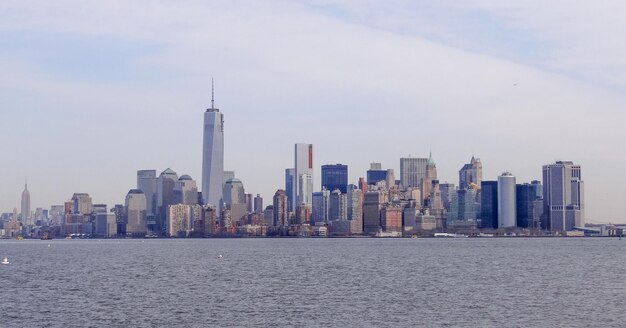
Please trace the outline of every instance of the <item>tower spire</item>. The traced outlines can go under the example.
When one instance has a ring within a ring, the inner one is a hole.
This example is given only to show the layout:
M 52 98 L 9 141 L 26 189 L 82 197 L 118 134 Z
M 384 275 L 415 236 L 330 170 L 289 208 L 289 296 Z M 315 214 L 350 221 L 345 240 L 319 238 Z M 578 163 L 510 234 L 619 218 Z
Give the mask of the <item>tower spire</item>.
M 212 77 L 212 86 L 211 103 L 211 109 L 215 109 L 214 104 L 214 80 Z

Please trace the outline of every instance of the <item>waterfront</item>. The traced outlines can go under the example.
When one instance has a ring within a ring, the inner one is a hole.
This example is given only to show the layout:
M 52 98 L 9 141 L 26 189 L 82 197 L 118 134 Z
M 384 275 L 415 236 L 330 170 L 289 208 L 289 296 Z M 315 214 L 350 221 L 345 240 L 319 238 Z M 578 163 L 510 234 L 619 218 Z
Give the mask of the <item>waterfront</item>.
M 626 284 L 626 241 L 613 238 L 368 239 L 230 239 L 26 240 L 0 240 L 0 256 L 8 256 L 12 264 L 0 266 L 0 280 L 2 284 L 1 327 L 46 327 L 297 326 L 379 326 L 514 327 L 518 326 L 553 327 L 623 326 Z

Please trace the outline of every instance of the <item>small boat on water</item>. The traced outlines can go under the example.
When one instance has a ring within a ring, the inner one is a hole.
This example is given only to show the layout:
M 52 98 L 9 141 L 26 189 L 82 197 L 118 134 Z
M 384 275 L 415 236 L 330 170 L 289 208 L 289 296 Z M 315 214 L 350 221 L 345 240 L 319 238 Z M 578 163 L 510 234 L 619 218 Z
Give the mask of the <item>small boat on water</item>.
M 8 257 L 5 256 L 2 261 L 3 262 L 0 262 L 1 264 L 5 264 L 5 265 L 9 264 Z
M 220 254 L 216 257 L 219 259 L 223 258 L 222 254 Z

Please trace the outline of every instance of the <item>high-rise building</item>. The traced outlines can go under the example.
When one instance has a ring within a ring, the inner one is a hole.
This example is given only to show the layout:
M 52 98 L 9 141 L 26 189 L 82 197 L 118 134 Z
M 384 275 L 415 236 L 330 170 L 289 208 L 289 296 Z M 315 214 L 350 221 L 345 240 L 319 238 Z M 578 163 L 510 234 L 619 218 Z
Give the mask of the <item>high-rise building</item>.
M 157 183 L 156 170 L 137 170 L 137 189 L 142 190 L 147 200 L 147 206 L 148 216 L 155 216 L 157 212 Z
M 291 201 L 293 210 L 298 203 L 304 203 L 312 207 L 312 196 L 314 188 L 313 181 L 313 145 L 305 143 L 297 143 L 295 146 L 294 185 L 293 191 L 295 195 L 294 199 Z
M 183 204 L 177 204 L 168 206 L 167 215 L 167 225 L 166 232 L 167 236 L 174 237 L 185 237 L 191 229 L 193 221 L 191 212 L 192 206 Z
M 429 160 L 425 158 L 415 158 L 409 157 L 407 158 L 400 158 L 400 181 L 403 188 L 415 187 L 419 188 L 421 186 L 422 180 L 426 175 L 426 166 Z
M 261 194 L 257 194 L 255 198 L 254 196 L 254 212 L 258 214 L 261 214 L 263 211 L 263 198 L 259 195 Z
M 370 170 L 382 170 L 382 165 L 381 163 L 373 162 L 374 163 L 370 163 Z
M 329 220 L 329 205 L 330 191 L 324 188 L 323 187 L 322 191 L 313 193 L 313 203 L 311 215 L 311 224 L 313 225 L 317 222 L 324 222 Z
M 235 179 L 230 179 L 225 182 L 224 186 L 223 195 L 224 195 L 223 200 L 226 205 L 237 204 L 245 204 L 245 192 L 243 184 L 239 179 L 233 178 Z
M 285 169 L 285 190 L 284 188 L 288 201 L 288 211 L 293 213 L 294 209 L 293 207 L 296 199 L 295 189 L 295 168 L 287 168 L 289 169 Z
M 23 225 L 28 226 L 33 225 L 31 213 L 30 192 L 27 188 L 27 182 L 25 182 L 25 188 L 22 193 L 21 198 L 21 216 Z M 16 217 L 13 219 L 17 219 Z
M 517 223 L 516 204 L 516 182 L 515 176 L 508 172 L 505 172 L 498 176 L 497 189 L 497 193 L 498 197 L 497 201 L 498 215 L 498 228 L 505 228 L 516 227 Z
M 363 227 L 363 198 L 364 192 L 360 189 L 353 185 L 348 186 L 347 199 L 348 204 L 347 207 L 348 212 L 347 216 L 349 221 L 351 221 L 351 233 L 356 234 L 362 233 Z
M 92 198 L 86 193 L 74 193 L 72 197 L 72 210 L 73 214 L 90 214 L 92 211 Z
M 252 193 L 246 193 L 245 195 L 246 211 L 249 213 L 253 213 L 254 211 L 254 197 Z
M 378 190 L 380 191 L 369 191 L 364 194 L 363 207 L 363 229 L 364 233 L 371 234 L 377 233 L 381 227 L 380 211 L 384 203 L 386 203 L 387 199 L 386 191 Z
M 154 225 L 150 228 L 164 233 L 166 229 L 166 224 L 167 206 L 176 204 L 175 200 L 174 189 L 178 180 L 178 174 L 169 168 L 168 168 L 159 175 L 157 182 L 157 216 Z
M 553 231 L 567 231 L 571 230 L 575 227 L 582 227 L 585 225 L 584 206 L 584 185 L 581 175 L 581 167 L 570 161 L 557 161 L 556 163 L 543 166 L 543 173 L 544 227 Z
M 541 214 L 543 213 L 543 202 L 541 198 L 541 193 L 538 193 L 538 189 L 541 188 L 541 184 L 537 184 L 538 181 L 534 181 L 530 183 L 518 184 L 516 186 L 516 201 L 517 223 L 517 227 L 535 229 L 540 227 Z
M 174 186 L 173 192 L 174 196 L 174 204 L 194 205 L 198 204 L 198 189 L 195 181 L 188 175 L 182 175 L 176 182 Z
M 480 208 L 480 204 L 476 202 L 476 195 L 478 189 L 471 188 L 469 189 L 459 189 L 453 194 L 453 198 L 450 206 L 450 210 L 447 217 L 447 222 L 459 220 L 464 221 L 474 221 L 478 219 Z
M 233 171 L 224 171 L 223 177 L 223 181 L 225 182 L 230 179 L 234 179 L 235 177 L 235 172 Z
M 128 193 L 125 200 L 126 234 L 128 235 L 141 236 L 145 235 L 147 230 L 146 223 L 146 216 L 147 212 L 145 196 L 141 190 L 137 189 L 131 189 Z
M 499 227 L 498 221 L 498 181 L 481 181 L 481 228 L 496 229 Z
M 341 193 L 339 189 L 335 189 L 330 195 L 329 204 L 329 221 L 340 220 L 347 220 L 347 203 L 346 194 Z
M 387 177 L 388 171 L 386 170 L 375 170 L 371 169 L 366 172 L 367 185 L 376 185 L 380 182 L 382 181 L 387 182 Z
M 480 189 L 482 178 L 482 165 L 481 160 L 472 156 L 470 163 L 464 165 L 459 172 L 459 189 L 468 189 L 475 185 L 476 189 Z
M 421 179 L 420 192 L 421 190 L 421 197 L 420 201 L 422 205 L 425 199 L 431 194 L 431 190 L 433 183 L 433 181 L 437 180 L 437 170 L 436 165 L 432 157 L 432 153 L 430 153 L 426 163 L 424 176 Z
M 450 205 L 452 201 L 453 194 L 455 193 L 456 188 L 454 184 L 452 183 L 444 182 L 446 183 L 439 183 L 439 188 L 441 192 L 441 195 L 444 208 L 448 211 L 450 211 Z
M 341 164 L 335 164 L 333 165 L 330 164 L 326 165 L 322 165 L 321 170 L 322 187 L 328 190 L 333 191 L 338 188 L 344 195 L 347 191 L 348 179 L 348 166 Z
M 273 198 L 274 220 L 274 226 L 281 227 L 287 227 L 289 224 L 288 219 L 289 221 L 289 216 L 287 204 L 287 197 L 285 191 L 279 188 L 276 192 Z
M 224 157 L 224 125 L 223 114 L 214 105 L 214 97 L 212 91 L 211 107 L 204 113 L 203 146 L 202 186 L 204 204 L 209 204 L 217 206 L 221 206 L 223 197 Z

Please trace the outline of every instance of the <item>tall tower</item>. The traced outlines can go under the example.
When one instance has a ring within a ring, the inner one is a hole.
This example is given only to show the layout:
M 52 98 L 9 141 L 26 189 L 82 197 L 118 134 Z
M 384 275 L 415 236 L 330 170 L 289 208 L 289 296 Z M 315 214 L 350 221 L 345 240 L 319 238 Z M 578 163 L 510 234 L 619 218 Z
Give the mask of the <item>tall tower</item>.
M 212 92 L 211 107 L 204 112 L 203 149 L 202 184 L 202 194 L 204 203 L 214 205 L 219 207 L 222 203 L 223 195 L 224 157 L 224 139 L 223 116 L 218 109 L 214 107 L 214 102 L 213 81 L 212 84 Z
M 23 192 L 22 191 L 21 202 L 21 215 L 23 224 L 27 226 L 32 224 L 31 220 L 30 199 L 30 194 L 27 188 L 27 182 L 25 182 L 25 188 Z
M 295 195 L 291 201 L 292 205 L 292 209 L 295 209 L 298 204 L 305 203 L 310 209 L 312 205 L 313 183 L 313 144 L 299 143 L 295 145 L 295 166 L 293 186 L 293 192 Z
M 584 208 L 584 185 L 581 175 L 581 167 L 570 161 L 557 161 L 556 163 L 543 166 L 543 181 L 544 221 L 543 226 L 548 229 L 553 231 L 566 230 L 571 230 L 575 227 L 582 227 L 585 225 Z
M 514 176 L 510 172 L 505 172 L 498 176 L 497 185 L 497 201 L 498 223 L 498 228 L 507 228 L 516 226 L 516 181 Z
M 475 188 L 480 189 L 482 178 L 482 165 L 481 160 L 472 156 L 470 163 L 464 165 L 459 172 L 459 189 L 468 189 L 473 187 L 471 186 L 477 187 Z

